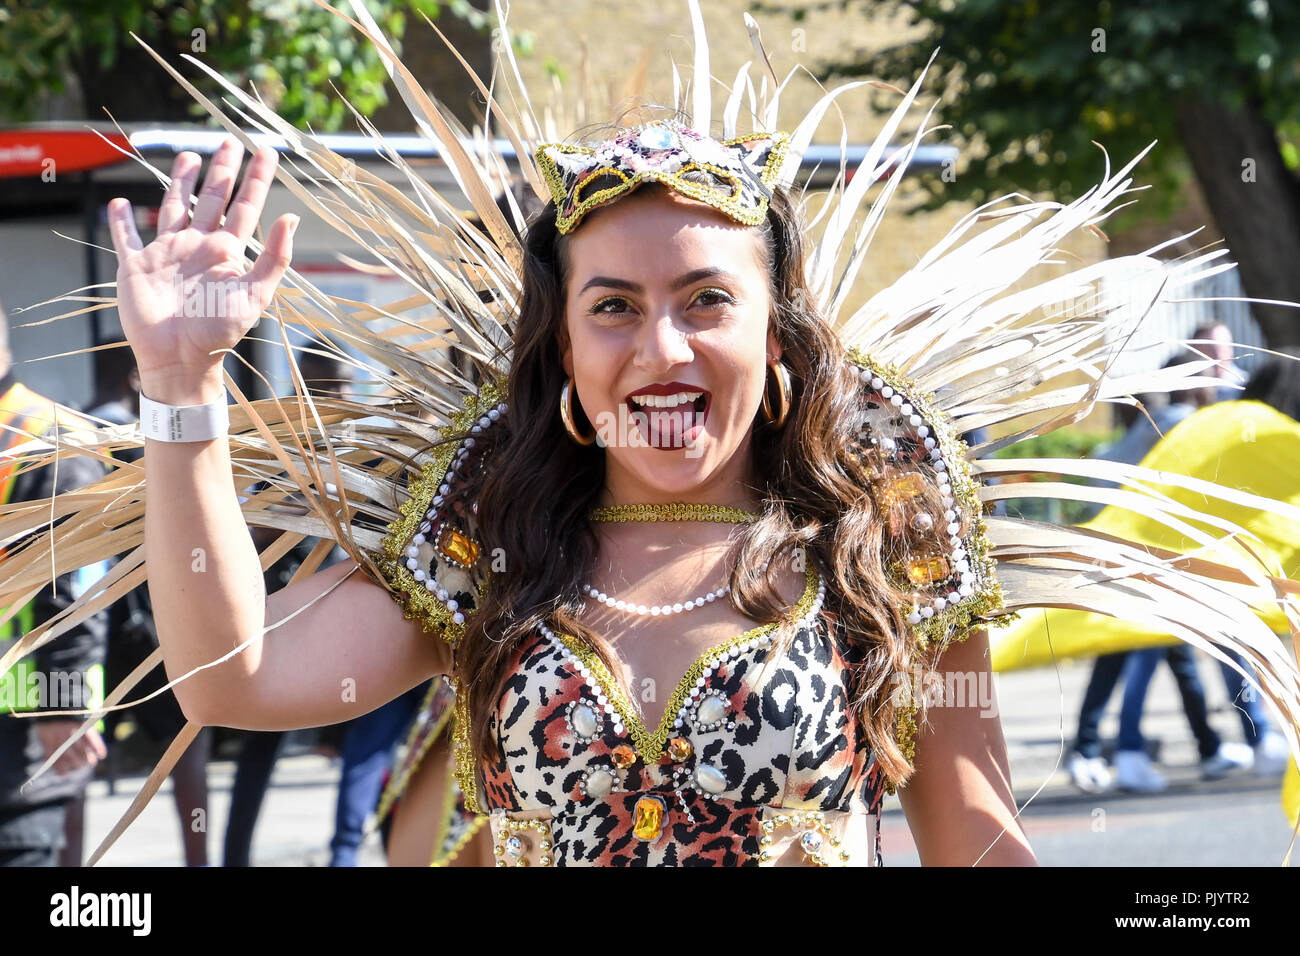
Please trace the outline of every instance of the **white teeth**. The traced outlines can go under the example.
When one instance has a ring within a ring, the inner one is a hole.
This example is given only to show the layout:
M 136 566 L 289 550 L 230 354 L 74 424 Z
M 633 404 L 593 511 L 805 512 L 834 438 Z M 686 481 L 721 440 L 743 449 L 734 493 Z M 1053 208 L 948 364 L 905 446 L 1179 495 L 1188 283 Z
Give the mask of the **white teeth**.
M 681 392 L 671 395 L 636 395 L 630 396 L 630 400 L 641 406 L 668 408 L 675 407 L 679 405 L 692 403 L 704 394 L 703 392 Z

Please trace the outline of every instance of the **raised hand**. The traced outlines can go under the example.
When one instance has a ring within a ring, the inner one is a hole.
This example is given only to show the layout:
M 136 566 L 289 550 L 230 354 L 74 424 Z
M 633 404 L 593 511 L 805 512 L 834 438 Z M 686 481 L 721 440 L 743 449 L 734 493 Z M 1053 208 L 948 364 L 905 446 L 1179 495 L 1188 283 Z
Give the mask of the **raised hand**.
M 254 155 L 234 202 L 226 210 L 245 150 L 233 137 L 225 141 L 214 156 L 191 218 L 190 202 L 202 161 L 194 152 L 180 152 L 172 168 L 172 180 L 159 211 L 157 237 L 146 247 L 140 241 L 129 201 L 119 197 L 108 203 L 109 228 L 119 261 L 117 273 L 118 308 L 125 336 L 133 351 L 145 393 L 159 401 L 170 400 L 160 392 L 185 393 L 201 381 L 219 381 L 223 349 L 233 348 L 267 307 L 292 258 L 292 235 L 299 221 L 288 213 L 274 221 L 261 253 L 250 270 L 244 270 L 244 251 L 258 222 L 278 160 L 277 151 L 267 146 Z

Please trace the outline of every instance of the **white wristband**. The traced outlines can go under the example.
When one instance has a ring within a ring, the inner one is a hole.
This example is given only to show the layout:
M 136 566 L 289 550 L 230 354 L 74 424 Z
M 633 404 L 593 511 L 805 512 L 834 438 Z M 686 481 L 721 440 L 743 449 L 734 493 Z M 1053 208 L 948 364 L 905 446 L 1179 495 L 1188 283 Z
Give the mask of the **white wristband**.
M 229 428 L 229 412 L 225 398 L 208 404 L 188 406 L 173 406 L 154 401 L 141 393 L 139 397 L 141 430 L 144 438 L 167 442 L 202 442 L 227 435 Z

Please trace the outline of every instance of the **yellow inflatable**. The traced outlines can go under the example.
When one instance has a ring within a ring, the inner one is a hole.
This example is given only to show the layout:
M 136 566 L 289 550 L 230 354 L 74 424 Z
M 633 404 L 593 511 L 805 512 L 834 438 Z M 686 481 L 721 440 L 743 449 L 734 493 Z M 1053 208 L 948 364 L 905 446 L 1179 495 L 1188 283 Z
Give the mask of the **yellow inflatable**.
M 1300 424 L 1261 402 L 1220 402 L 1200 410 L 1170 430 L 1141 463 L 1144 467 L 1187 475 L 1300 506 Z M 1094 656 L 1109 652 L 1176 643 L 1176 638 L 1126 621 L 1093 613 L 1064 609 L 1029 610 L 1009 626 L 990 630 L 995 671 L 1049 665 L 1055 659 Z M 1153 485 L 1163 495 L 1239 525 L 1260 540 L 1250 542 L 1254 552 L 1265 556 L 1273 573 L 1300 579 L 1300 524 L 1270 512 L 1176 488 Z M 1195 541 L 1139 512 L 1109 505 L 1082 526 L 1168 551 L 1187 552 L 1200 547 Z M 1278 633 L 1288 632 L 1286 621 L 1276 609 L 1263 618 Z M 1203 525 L 1201 529 L 1221 539 L 1223 532 Z

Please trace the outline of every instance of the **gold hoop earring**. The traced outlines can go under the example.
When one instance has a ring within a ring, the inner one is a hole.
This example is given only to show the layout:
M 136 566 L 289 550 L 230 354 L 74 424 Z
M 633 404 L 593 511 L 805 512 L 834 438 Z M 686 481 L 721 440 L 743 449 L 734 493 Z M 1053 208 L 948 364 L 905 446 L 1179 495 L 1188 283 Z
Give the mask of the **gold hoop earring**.
M 767 421 L 776 428 L 782 427 L 788 416 L 792 386 L 791 379 L 788 369 L 778 361 L 768 361 L 767 368 L 775 373 L 779 400 L 779 412 L 774 416 L 769 396 L 770 389 L 766 374 L 762 401 L 762 408 Z
M 590 436 L 582 436 L 576 427 L 572 405 L 573 390 L 572 385 L 572 377 L 568 377 L 560 395 L 560 413 L 565 431 L 576 444 L 583 446 L 591 445 L 596 439 L 596 432 L 594 428 Z

